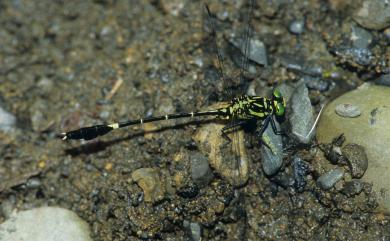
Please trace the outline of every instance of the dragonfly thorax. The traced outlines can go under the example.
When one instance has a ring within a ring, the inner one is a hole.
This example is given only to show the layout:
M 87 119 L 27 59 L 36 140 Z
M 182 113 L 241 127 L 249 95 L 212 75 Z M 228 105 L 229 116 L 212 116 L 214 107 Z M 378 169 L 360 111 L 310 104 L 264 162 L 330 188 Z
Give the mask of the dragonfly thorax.
M 240 119 L 244 120 L 249 119 L 263 119 L 269 115 L 273 113 L 273 108 L 271 100 L 263 97 L 257 96 L 249 96 L 245 95 L 233 99 L 229 107 L 229 113 L 232 119 Z

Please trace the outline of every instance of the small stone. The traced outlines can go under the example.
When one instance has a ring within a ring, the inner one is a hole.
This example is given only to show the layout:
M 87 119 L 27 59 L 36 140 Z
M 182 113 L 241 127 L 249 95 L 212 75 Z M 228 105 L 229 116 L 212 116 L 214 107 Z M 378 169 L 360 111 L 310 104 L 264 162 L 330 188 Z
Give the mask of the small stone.
M 202 239 L 201 232 L 202 234 L 202 228 L 200 224 L 195 222 L 190 222 L 186 220 L 183 221 L 183 226 L 187 231 L 189 235 L 193 241 L 201 241 Z
M 383 33 L 387 39 L 388 43 L 390 42 L 390 28 L 388 28 L 384 30 Z
M 267 176 L 271 176 L 277 173 L 280 169 L 283 163 L 283 147 L 282 136 L 275 134 L 270 123 L 262 135 L 261 137 L 262 143 L 261 149 L 262 159 L 262 167 L 264 172 Z M 275 120 L 276 127 L 279 131 L 280 129 L 279 125 Z M 256 125 L 260 128 L 261 124 Z
M 185 2 L 182 0 L 161 0 L 160 2 L 159 0 L 160 6 L 161 8 L 164 12 L 176 17 L 179 16 L 180 12 L 181 12 L 185 5 Z
M 373 37 L 372 37 L 371 33 L 364 29 L 357 26 L 352 26 L 351 36 L 350 38 L 352 42 L 354 48 L 368 48 L 369 44 L 371 44 L 372 40 Z
M 364 27 L 364 28 L 376 30 L 380 30 L 390 26 L 390 5 L 388 1 L 382 0 L 364 0 L 361 5 L 356 11 L 353 15 L 354 20 Z
M 133 181 L 137 182 L 137 183 L 142 189 L 144 193 L 144 200 L 147 202 L 157 202 L 163 199 L 164 198 L 164 194 L 165 192 L 162 185 L 161 184 L 160 178 L 158 173 L 155 169 L 151 168 L 140 168 L 133 172 L 131 176 L 132 176 Z
M 54 86 L 53 80 L 49 78 L 45 77 L 42 78 L 38 81 L 37 86 L 39 89 L 39 90 L 44 92 L 45 93 L 49 94 L 52 90 Z
M 199 223 L 194 223 L 193 221 L 190 225 L 190 234 L 193 241 L 198 241 L 202 240 L 201 235 L 201 227 Z
M 339 60 L 344 63 L 345 62 L 353 66 L 358 65 L 364 66 L 368 66 L 373 65 L 374 56 L 372 52 L 369 49 L 365 48 L 359 48 L 347 46 L 341 45 L 343 46 L 334 47 L 329 50 L 341 59 Z
M 348 118 L 352 118 L 357 117 L 361 115 L 361 111 L 359 107 L 359 106 L 351 104 L 340 104 L 336 106 L 335 111 L 339 116 Z
M 339 180 L 341 180 L 344 174 L 344 171 L 340 168 L 336 168 L 332 170 L 319 177 L 317 180 L 318 185 L 323 189 L 325 190 L 329 189 L 335 185 Z
M 213 177 L 211 169 L 209 165 L 207 157 L 198 152 L 196 152 L 193 156 L 192 154 L 190 158 L 191 168 L 191 176 L 193 181 L 199 185 L 203 187 L 203 186 L 207 186 L 207 184 L 211 181 Z
M 289 122 L 290 120 L 292 134 L 302 143 L 309 143 L 314 135 L 314 130 L 311 134 L 310 131 L 314 123 L 313 110 L 309 96 L 308 90 L 305 84 L 303 83 L 296 88 L 290 100 L 291 112 L 289 116 Z
M 360 180 L 353 179 L 352 181 L 346 182 L 341 192 L 348 197 L 350 197 L 354 196 L 358 194 L 362 191 L 363 187 L 363 186 Z
M 379 85 L 388 86 L 390 87 L 390 74 L 386 74 L 379 77 L 379 78 L 375 80 L 375 84 Z
M 29 179 L 26 183 L 26 188 L 29 189 L 35 189 L 39 187 L 40 187 L 41 183 L 40 179 L 36 177 L 33 177 Z
M 293 162 L 294 180 L 294 187 L 299 191 L 297 192 L 302 192 L 307 184 L 306 177 L 308 175 L 309 171 L 309 164 L 298 157 L 294 157 Z
M 361 178 L 364 174 L 368 167 L 368 161 L 367 156 L 365 152 L 364 147 L 361 146 L 356 144 L 348 144 L 342 148 L 342 153 L 346 159 L 349 165 L 352 177 L 355 178 Z
M 258 39 L 251 39 L 249 44 L 250 46 L 249 45 L 250 54 L 246 53 L 249 59 L 261 65 L 267 66 L 268 65 L 268 61 L 266 48 L 263 42 Z M 232 44 L 241 51 L 241 54 L 245 55 L 245 44 L 242 44 L 243 40 L 239 41 L 232 39 L 228 41 Z
M 177 195 L 184 198 L 192 198 L 196 197 L 199 193 L 199 187 L 195 184 L 191 184 L 184 186 L 177 190 Z
M 5 132 L 7 133 L 13 130 L 15 126 L 16 122 L 16 117 L 10 113 L 6 111 L 0 106 L 0 130 Z
M 43 207 L 30 210 L 17 212 L 12 214 L 11 218 L 10 218 L 0 225 L 0 240 L 16 241 L 54 241 L 52 240 L 61 241 L 92 241 L 88 224 L 83 220 L 78 217 L 75 213 L 66 209 L 55 207 Z
M 303 33 L 305 25 L 305 23 L 303 19 L 299 19 L 301 20 L 295 20 L 290 23 L 289 27 L 289 31 L 294 34 L 299 34 Z
M 330 86 L 330 83 L 327 81 L 320 78 L 304 78 L 304 80 L 306 84 L 307 87 L 312 90 L 317 90 L 323 92 L 328 90 Z
M 105 120 L 109 118 L 110 114 L 111 113 L 107 110 L 104 110 L 99 113 L 99 118 Z
M 12 195 L 7 198 L 2 200 L 1 204 L 0 205 L 1 213 L 5 218 L 9 219 L 11 216 L 14 209 L 16 200 L 15 196 Z

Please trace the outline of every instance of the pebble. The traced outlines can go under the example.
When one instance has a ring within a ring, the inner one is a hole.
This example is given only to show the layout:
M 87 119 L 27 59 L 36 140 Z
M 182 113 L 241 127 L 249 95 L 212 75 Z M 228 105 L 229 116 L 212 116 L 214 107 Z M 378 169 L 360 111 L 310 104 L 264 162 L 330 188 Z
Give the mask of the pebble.
M 37 83 L 37 87 L 40 88 L 38 89 L 44 93 L 49 94 L 50 94 L 53 89 L 54 85 L 53 80 L 51 78 L 43 77 Z
M 262 160 L 262 167 L 264 172 L 267 176 L 271 176 L 277 173 L 280 169 L 283 163 L 283 148 L 282 135 L 275 134 L 270 123 L 266 129 L 260 138 L 261 138 L 262 142 L 261 150 Z M 275 123 L 278 131 L 280 127 L 276 120 Z M 261 129 L 261 124 L 257 124 L 258 128 Z
M 305 25 L 305 23 L 303 19 L 298 19 L 300 20 L 295 20 L 290 23 L 289 27 L 289 31 L 294 34 L 298 34 L 296 35 L 303 33 Z
M 293 163 L 294 183 L 294 187 L 299 191 L 297 192 L 302 192 L 304 189 L 307 183 L 306 176 L 308 175 L 309 171 L 309 164 L 301 159 L 300 157 L 294 157 L 293 159 Z
M 295 56 L 288 54 L 282 54 L 279 58 L 280 63 L 289 70 L 294 71 L 301 73 L 305 75 L 319 77 L 323 76 L 324 71 L 322 67 L 315 64 L 308 63 L 306 60 L 299 56 Z
M 11 216 L 13 212 L 15 205 L 16 201 L 16 197 L 14 195 L 10 195 L 8 198 L 4 199 L 3 200 L 0 205 L 1 213 L 6 219 L 9 219 Z
M 348 118 L 352 118 L 357 117 L 361 115 L 361 111 L 358 105 L 349 104 L 343 103 L 345 104 L 340 104 L 335 107 L 335 111 L 339 116 Z
M 331 52 L 340 57 L 341 57 L 342 62 L 347 62 L 351 64 L 352 65 L 356 64 L 364 66 L 368 66 L 373 65 L 372 61 L 374 60 L 374 56 L 372 52 L 369 49 L 365 48 L 360 48 L 345 46 L 341 46 L 337 47 L 334 47 L 330 49 Z
M 184 186 L 178 189 L 176 193 L 181 197 L 185 198 L 189 198 L 190 199 L 196 197 L 199 193 L 200 192 L 199 187 L 195 184 L 190 184 L 185 186 Z
M 202 187 L 203 187 L 207 186 L 209 182 L 213 179 L 213 176 L 212 171 L 209 165 L 207 157 L 202 154 L 198 152 L 195 152 L 190 158 L 190 162 L 191 166 L 190 167 L 192 180 L 197 184 Z
M 250 42 L 250 53 L 249 58 L 253 61 L 261 65 L 267 66 L 268 65 L 268 61 L 266 48 L 263 42 L 257 39 L 252 39 Z M 245 50 L 241 49 L 242 53 L 243 51 Z
M 357 195 L 362 192 L 363 187 L 362 182 L 359 180 L 354 179 L 345 183 L 343 188 L 341 191 L 342 193 L 348 197 L 351 197 Z
M 358 26 L 352 26 L 351 36 L 350 38 L 352 42 L 354 48 L 361 48 L 363 49 L 368 48 L 369 44 L 371 44 L 373 38 L 370 32 Z
M 313 110 L 309 96 L 308 90 L 305 84 L 303 83 L 298 85 L 292 95 L 290 101 L 289 105 L 291 106 L 291 112 L 289 115 L 289 121 L 291 125 L 291 129 L 292 133 L 296 139 L 302 143 L 309 143 L 314 135 L 315 131 L 314 131 L 308 136 L 309 133 L 314 123 Z
M 370 29 L 376 30 L 380 30 L 390 26 L 390 5 L 388 1 L 384 0 L 364 0 L 361 4 L 355 11 L 353 14 L 353 17 L 355 21 L 365 28 Z
M 305 83 L 307 87 L 308 88 L 312 90 L 316 90 L 322 92 L 326 91 L 328 90 L 330 86 L 330 82 L 327 81 L 320 78 L 317 78 L 307 77 L 305 78 L 304 79 Z
M 270 178 L 271 181 L 277 184 L 285 189 L 294 185 L 294 179 L 293 175 L 285 173 L 286 172 L 280 172 L 276 175 Z
M 192 241 L 201 241 L 202 239 L 202 235 L 201 237 L 202 232 L 202 228 L 200 224 L 195 222 L 190 222 L 186 220 L 184 220 L 183 223 L 183 227 L 186 229 L 190 236 Z
M 83 220 L 78 217 L 75 213 L 69 210 L 57 207 L 43 207 L 30 210 L 17 212 L 12 214 L 11 218 L 10 218 L 0 225 L 0 241 L 52 241 L 54 240 L 59 241 L 92 241 L 88 224 Z
M 375 84 L 379 85 L 388 86 L 390 87 L 390 74 L 385 74 L 379 77 L 379 78 L 375 80 Z
M 345 144 L 354 143 L 363 146 L 368 159 L 368 167 L 361 181 L 367 182 L 373 184 L 372 188 L 376 193 L 378 205 L 376 211 L 390 214 L 390 193 L 381 191 L 390 187 L 390 175 L 389 177 L 390 163 L 389 159 L 390 153 L 390 108 L 389 103 L 390 87 L 380 86 L 373 84 L 365 83 L 358 88 L 343 95 L 335 99 L 327 105 L 322 114 L 317 129 L 317 139 L 319 143 L 330 143 L 336 137 L 343 133 L 345 138 Z M 362 114 L 355 118 L 345 118 L 341 117 L 335 113 L 335 107 L 343 103 L 353 103 L 359 107 Z
M 144 199 L 145 201 L 150 203 L 150 202 L 154 203 L 159 201 L 163 199 L 164 197 L 165 191 L 163 188 L 158 171 L 152 168 L 140 168 L 135 171 L 131 174 L 132 180 L 138 184 L 140 186 L 144 193 Z
M 48 117 L 48 110 L 49 108 L 47 100 L 43 98 L 38 98 L 31 106 L 29 110 L 30 112 L 30 119 L 32 127 L 33 130 L 37 132 L 43 131 L 47 129 L 50 125 L 52 121 L 52 119 Z
M 7 133 L 11 132 L 15 127 L 16 123 L 16 117 L 12 114 L 8 112 L 5 110 L 0 106 L 0 130 Z
M 354 144 L 346 144 L 342 149 L 342 153 L 348 163 L 351 173 L 352 177 L 355 178 L 360 178 L 363 176 L 366 171 L 368 167 L 368 161 L 367 156 L 364 149 L 365 148 L 360 145 Z
M 268 64 L 267 50 L 263 42 L 258 39 L 251 38 L 250 42 L 250 46 L 249 47 L 250 51 L 249 55 L 249 59 L 261 65 L 267 66 Z M 236 48 L 240 48 L 239 49 L 244 56 L 245 52 L 245 45 L 239 41 L 233 40 L 229 40 L 229 42 L 233 44 Z
M 326 173 L 318 178 L 317 181 L 318 185 L 324 190 L 327 190 L 331 188 L 340 180 L 341 180 L 344 174 L 344 173 L 343 169 L 337 167 L 337 168 L 334 169 Z
M 160 3 L 161 8 L 164 12 L 176 17 L 179 16 L 180 13 L 183 9 L 185 5 L 185 1 L 181 0 L 162 0 L 158 2 Z
M 26 188 L 29 189 L 35 189 L 39 187 L 40 187 L 41 183 L 40 179 L 36 177 L 33 177 L 29 179 L 26 183 Z
M 388 45 L 390 42 L 390 28 L 388 28 L 384 30 L 383 33 L 384 35 L 387 39 Z

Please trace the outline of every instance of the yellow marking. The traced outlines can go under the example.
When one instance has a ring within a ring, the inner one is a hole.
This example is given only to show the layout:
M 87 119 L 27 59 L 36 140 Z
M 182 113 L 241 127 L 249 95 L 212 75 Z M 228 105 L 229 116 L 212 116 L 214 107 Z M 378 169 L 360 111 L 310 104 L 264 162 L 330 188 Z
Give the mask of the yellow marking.
M 66 140 L 67 138 L 66 133 L 61 133 L 62 136 L 63 134 L 63 136 L 62 140 Z
M 165 120 L 168 120 L 168 115 L 165 115 Z
M 260 118 L 264 117 L 264 113 L 262 112 L 256 112 L 250 109 L 249 111 L 250 115 L 260 117 Z
M 118 123 L 114 123 L 114 124 L 107 125 L 110 127 L 114 129 L 118 129 L 119 128 L 119 124 Z
M 254 101 L 253 105 L 258 106 L 260 108 L 264 108 L 264 106 L 259 103 L 255 102 Z

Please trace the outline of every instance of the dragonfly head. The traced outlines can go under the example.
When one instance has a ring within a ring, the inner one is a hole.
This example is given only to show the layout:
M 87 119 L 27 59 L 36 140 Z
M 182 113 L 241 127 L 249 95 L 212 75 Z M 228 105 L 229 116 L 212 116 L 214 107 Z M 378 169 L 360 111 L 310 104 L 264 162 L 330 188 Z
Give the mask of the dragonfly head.
M 286 105 L 285 100 L 282 95 L 280 91 L 276 89 L 275 89 L 272 95 L 272 102 L 274 110 L 274 114 L 278 117 L 283 117 L 285 113 L 285 111 Z

